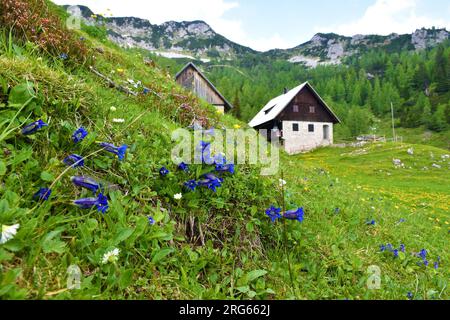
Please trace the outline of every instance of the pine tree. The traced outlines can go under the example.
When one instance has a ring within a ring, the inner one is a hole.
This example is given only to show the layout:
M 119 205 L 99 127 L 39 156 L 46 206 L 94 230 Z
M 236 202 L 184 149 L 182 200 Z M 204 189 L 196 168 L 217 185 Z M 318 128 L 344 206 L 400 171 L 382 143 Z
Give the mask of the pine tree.
M 241 106 L 240 98 L 240 94 L 237 90 L 233 101 L 233 105 L 234 109 L 233 110 L 233 114 L 236 118 L 241 119 L 241 109 L 240 104 Z
M 447 128 L 446 112 L 447 106 L 443 104 L 439 105 L 436 111 L 431 118 L 431 123 L 430 121 L 429 128 L 432 130 L 440 132 L 446 130 Z
M 436 94 L 447 94 L 450 89 L 450 79 L 449 77 L 450 73 L 448 63 L 448 59 L 445 55 L 444 46 L 439 46 L 436 53 L 435 62 L 435 77 L 434 77 L 436 84 Z

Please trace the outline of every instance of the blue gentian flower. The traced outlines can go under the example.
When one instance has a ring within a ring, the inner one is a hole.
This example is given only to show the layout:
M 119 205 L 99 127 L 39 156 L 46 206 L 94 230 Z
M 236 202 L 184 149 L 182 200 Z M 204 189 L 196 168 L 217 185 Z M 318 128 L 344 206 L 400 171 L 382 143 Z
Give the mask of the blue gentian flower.
M 426 249 L 422 249 L 419 254 L 419 258 L 420 257 L 424 260 L 425 260 L 427 256 L 427 252 Z
M 24 135 L 30 135 L 35 133 L 42 128 L 48 126 L 48 124 L 47 124 L 41 120 L 39 120 L 29 124 L 22 129 L 21 132 Z
M 400 219 L 399 223 L 403 223 L 407 221 L 406 220 L 402 218 L 403 219 Z
M 203 179 L 198 181 L 197 185 L 200 186 L 209 187 L 207 188 L 213 191 L 213 192 L 217 192 L 217 188 L 221 187 L 222 185 L 223 179 L 219 178 L 213 174 L 209 173 L 209 174 L 204 175 Z
M 46 188 L 40 188 L 40 190 L 36 193 L 33 195 L 33 199 L 35 199 L 39 201 L 47 201 L 49 198 L 52 192 L 50 189 Z
M 441 262 L 441 257 L 439 255 L 437 258 L 438 263 L 439 262 Z
M 62 60 L 67 60 L 68 59 L 68 55 L 65 53 L 63 53 L 59 55 L 59 58 Z
M 222 166 L 226 164 L 227 161 L 226 158 L 223 154 L 219 154 L 214 157 L 214 164 L 217 165 L 222 165 Z
M 189 167 L 186 163 L 182 162 L 178 165 L 178 169 L 182 171 L 187 172 L 189 171 Z
M 168 175 L 170 173 L 168 169 L 164 167 L 162 167 L 159 171 L 160 175 L 164 177 Z
M 394 249 L 392 245 L 393 244 L 388 243 L 387 245 L 387 249 L 392 252 Z
M 386 246 L 385 245 L 381 245 L 380 247 L 380 251 L 383 252 L 387 251 L 386 250 Z
M 85 166 L 84 165 L 84 161 L 83 157 L 76 154 L 71 154 L 73 155 L 70 155 L 63 160 L 63 163 L 74 168 L 81 167 Z
M 126 152 L 128 148 L 128 146 L 127 145 L 123 145 L 119 147 L 116 147 L 115 145 L 108 143 L 100 143 L 100 146 L 104 148 L 105 151 L 112 153 L 118 156 L 119 160 L 119 161 L 123 161 L 125 157 Z
M 196 181 L 195 180 L 191 180 L 189 181 L 185 183 L 184 182 L 184 186 L 192 191 L 195 191 L 196 187 L 198 186 Z
M 143 93 L 144 94 L 148 94 L 150 91 L 150 89 L 145 87 L 144 86 Z
M 75 177 L 71 177 L 71 181 L 72 181 L 74 185 L 90 190 L 95 193 L 100 189 L 100 184 L 98 183 L 93 179 L 89 177 L 77 176 L 73 176 Z
M 75 205 L 82 209 L 90 209 L 95 206 L 96 207 L 98 212 L 105 213 L 108 209 L 109 207 L 107 197 L 100 193 L 97 198 L 86 198 L 73 201 Z
M 302 222 L 304 219 L 304 212 L 303 208 L 300 208 L 296 210 L 291 210 L 286 212 L 283 216 L 285 219 L 292 220 L 296 220 L 300 222 Z
M 393 252 L 395 258 L 398 258 L 399 256 L 399 250 L 397 249 L 396 248 Z
M 80 41 L 84 41 L 87 39 L 84 37 L 80 37 L 79 39 Z
M 440 263 L 436 262 L 434 264 L 434 269 L 438 270 L 437 269 L 439 268 L 439 264 Z
M 339 214 L 340 212 L 340 208 L 335 208 L 334 212 L 335 214 Z
M 366 224 L 369 225 L 376 225 L 376 221 L 374 220 L 370 220 L 372 221 L 367 221 Z
M 218 172 L 227 172 L 231 174 L 234 174 L 235 172 L 235 168 L 234 164 L 228 164 L 226 165 L 216 165 L 215 171 L 216 170 Z
M 401 244 L 400 247 L 400 251 L 404 253 L 405 253 L 406 249 L 404 244 Z
M 201 160 L 202 163 L 211 164 L 215 163 L 214 162 L 214 160 L 211 156 L 211 143 L 209 142 L 201 141 L 199 145 L 196 148 L 196 159 L 200 160 Z M 201 158 L 199 159 L 199 152 Z
M 148 221 L 150 225 L 154 225 L 155 223 L 155 221 L 153 217 L 149 216 L 148 219 Z
M 429 266 L 429 261 L 425 259 L 423 262 L 424 266 L 427 267 Z
M 411 300 L 412 300 L 414 296 L 413 297 L 413 293 L 409 292 L 407 294 L 408 299 Z
M 72 136 L 72 139 L 75 144 L 79 143 L 80 142 L 85 139 L 85 138 L 88 134 L 88 133 L 84 127 L 81 127 L 75 131 Z
M 208 186 L 208 189 L 212 190 L 213 192 L 217 192 L 217 188 L 220 188 L 222 185 L 220 180 L 211 180 Z
M 272 205 L 267 211 L 266 209 L 266 215 L 270 218 L 273 223 L 278 219 L 281 219 L 282 217 L 280 213 L 281 212 L 281 208 L 277 208 Z

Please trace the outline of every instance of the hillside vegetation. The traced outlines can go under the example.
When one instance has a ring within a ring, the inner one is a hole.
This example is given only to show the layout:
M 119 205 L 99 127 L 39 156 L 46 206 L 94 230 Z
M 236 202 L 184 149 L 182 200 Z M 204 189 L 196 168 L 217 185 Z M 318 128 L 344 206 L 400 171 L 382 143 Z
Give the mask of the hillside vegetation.
M 446 41 L 433 49 L 412 52 L 401 48 L 395 50 L 371 49 L 343 60 L 342 65 L 328 65 L 309 68 L 270 56 L 248 55 L 231 61 L 221 62 L 214 61 L 204 64 L 199 62 L 208 77 L 234 106 L 234 116 L 248 123 L 268 101 L 282 93 L 284 88 L 293 88 L 308 80 L 343 121 L 343 124 L 337 127 L 336 138 L 340 140 L 351 140 L 360 134 L 392 135 L 392 130 L 384 130 L 385 124 L 391 125 L 391 102 L 393 107 L 397 126 L 408 130 L 403 131 L 405 138 L 409 138 L 409 132 L 416 133 L 410 128 L 422 128 L 421 133 L 429 132 L 443 134 L 448 137 L 450 121 L 450 42 Z M 169 66 L 173 73 L 178 72 L 186 61 L 182 60 L 170 60 L 160 57 L 152 57 L 161 64 Z M 414 139 L 413 144 L 421 141 Z M 442 146 L 448 149 L 448 145 Z
M 189 171 L 180 170 L 171 160 L 171 150 L 177 143 L 170 138 L 175 129 L 189 127 L 196 118 L 207 128 L 231 128 L 245 125 L 232 117 L 219 115 L 212 108 L 177 86 L 163 68 L 147 62 L 142 52 L 122 50 L 92 32 L 66 30 L 63 24 L 64 12 L 45 0 L 5 0 L 0 5 L 1 24 L 0 51 L 0 223 L 2 230 L 0 249 L 0 298 L 6 299 L 448 299 L 449 258 L 447 247 L 449 234 L 449 161 L 445 150 L 421 145 L 396 144 L 370 145 L 361 148 L 327 149 L 293 157 L 282 154 L 280 174 L 272 177 L 260 177 L 258 167 L 242 165 L 223 173 L 207 164 L 189 166 Z M 272 205 L 287 210 L 303 207 L 304 222 L 283 219 L 272 223 L 265 211 Z M 80 289 L 67 289 L 68 267 L 76 264 L 82 272 Z M 372 279 L 368 268 L 374 265 L 380 268 L 381 286 L 379 290 L 368 290 L 367 281 Z M 191 190 L 184 185 L 189 181 L 203 181 L 209 171 L 223 179 Z M 73 176 L 93 179 L 100 184 L 94 193 L 73 183 Z M 19 225 L 16 234 L 5 239 L 5 226 Z M 73 139 L 72 134 L 82 126 L 88 134 L 82 139 Z M 40 119 L 48 125 L 32 131 L 27 125 Z M 7 5 L 23 8 L 19 16 L 10 16 Z M 100 143 L 128 146 L 127 150 L 106 147 Z M 401 160 L 404 166 L 395 168 L 393 158 Z M 280 188 L 280 177 L 286 179 L 286 186 Z M 114 89 L 105 77 L 121 87 Z M 82 199 L 83 208 L 72 202 Z M 84 166 L 75 155 L 84 158 Z M 125 94 L 124 89 L 137 94 Z M 415 154 L 406 152 L 412 147 Z

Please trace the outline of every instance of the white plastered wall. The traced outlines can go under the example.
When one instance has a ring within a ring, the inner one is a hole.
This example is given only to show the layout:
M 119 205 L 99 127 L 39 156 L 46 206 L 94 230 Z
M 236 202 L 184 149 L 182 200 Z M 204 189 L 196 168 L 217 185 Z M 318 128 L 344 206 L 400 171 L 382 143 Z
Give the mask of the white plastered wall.
M 283 137 L 285 149 L 288 154 L 292 154 L 310 151 L 316 148 L 333 144 L 333 123 L 315 122 L 286 121 L 285 121 L 283 121 Z M 328 126 L 328 131 L 329 139 L 324 139 L 324 126 Z M 293 131 L 293 124 L 298 124 L 299 128 L 298 132 Z M 314 132 L 309 132 L 309 125 L 314 125 Z

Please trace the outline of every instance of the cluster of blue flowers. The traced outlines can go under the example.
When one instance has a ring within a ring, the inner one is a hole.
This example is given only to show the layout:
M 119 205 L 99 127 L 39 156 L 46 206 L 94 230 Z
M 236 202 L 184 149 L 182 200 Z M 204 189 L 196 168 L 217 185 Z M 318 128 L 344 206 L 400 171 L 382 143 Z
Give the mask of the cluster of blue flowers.
M 76 176 L 71 178 L 72 183 L 76 186 L 92 191 L 95 197 L 75 200 L 72 202 L 81 209 L 89 209 L 96 207 L 99 212 L 105 213 L 109 207 L 107 198 L 103 193 L 101 185 L 96 181 L 93 178 L 81 176 Z M 117 147 L 109 143 L 101 143 L 100 146 L 105 150 L 118 156 L 120 161 L 124 160 L 128 146 L 124 145 Z M 49 125 L 42 120 L 38 120 L 25 126 L 21 131 L 22 134 L 28 136 L 36 133 L 43 128 Z M 83 167 L 85 165 L 83 156 L 72 154 L 63 159 L 63 163 L 73 168 Z M 37 201 L 47 201 L 50 197 L 52 193 L 52 190 L 48 188 L 41 188 L 32 197 Z M 72 141 L 77 144 L 84 140 L 88 135 L 88 131 L 84 128 L 80 126 L 72 135 Z M 64 59 L 68 57 L 60 57 Z
M 380 251 L 383 252 L 389 252 L 393 253 L 394 257 L 398 258 L 400 252 L 406 253 L 406 248 L 404 244 L 401 244 L 399 248 L 395 249 L 392 245 L 393 244 L 389 244 L 385 245 L 381 245 L 380 247 Z M 430 263 L 427 257 L 428 253 L 426 249 L 422 249 L 421 252 L 414 254 L 422 260 L 417 264 L 427 267 L 431 264 Z M 436 261 L 433 266 L 437 270 L 442 259 L 438 256 Z
M 214 165 L 214 171 L 203 175 L 201 177 L 198 181 L 194 180 L 189 180 L 183 184 L 186 189 L 193 192 L 199 187 L 204 187 L 216 193 L 217 189 L 221 187 L 224 181 L 224 180 L 220 175 L 227 173 L 234 175 L 235 171 L 235 165 L 228 163 L 226 157 L 221 154 L 211 157 L 211 144 L 208 142 L 202 141 L 197 147 L 197 151 L 201 152 L 201 162 L 208 165 Z M 177 168 L 180 171 L 189 172 L 189 165 L 181 161 Z M 165 166 L 159 169 L 159 173 L 162 177 L 166 177 L 170 172 Z M 204 134 L 214 135 L 214 129 L 210 129 Z
M 292 210 L 287 211 L 283 214 L 281 214 L 281 208 L 276 208 L 276 207 L 272 205 L 267 211 L 266 209 L 266 214 L 271 220 L 274 224 L 278 219 L 284 219 L 302 222 L 304 221 L 304 209 L 300 208 Z
M 399 257 L 399 252 L 403 252 L 404 253 L 406 252 L 406 248 L 404 244 L 401 244 L 399 248 L 397 249 L 394 248 L 392 244 L 388 243 L 387 245 L 381 245 L 380 247 L 380 251 L 383 252 L 391 252 L 395 258 Z
M 428 253 L 426 249 L 422 249 L 417 255 L 421 260 L 422 261 L 418 262 L 418 265 L 423 265 L 426 267 L 427 267 L 431 264 L 430 263 L 427 256 L 428 256 Z M 439 267 L 441 260 L 441 259 L 438 255 L 436 263 L 435 261 L 433 266 L 436 271 Z

